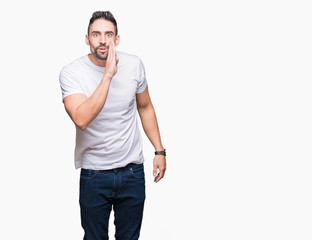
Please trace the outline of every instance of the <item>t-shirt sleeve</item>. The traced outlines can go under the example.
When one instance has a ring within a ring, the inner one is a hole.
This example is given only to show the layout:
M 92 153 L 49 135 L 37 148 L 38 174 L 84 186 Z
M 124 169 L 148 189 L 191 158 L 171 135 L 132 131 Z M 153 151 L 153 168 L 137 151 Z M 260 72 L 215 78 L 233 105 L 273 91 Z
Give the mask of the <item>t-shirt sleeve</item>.
M 60 73 L 59 78 L 60 85 L 62 92 L 62 99 L 64 100 L 65 97 L 70 95 L 72 94 L 83 93 L 83 92 L 79 83 L 79 81 L 72 71 L 71 71 L 68 66 L 64 67 Z
M 138 81 L 137 92 L 135 93 L 140 93 L 144 92 L 145 89 L 147 85 L 146 77 L 145 73 L 145 69 L 143 64 L 141 60 L 139 62 L 139 74 Z

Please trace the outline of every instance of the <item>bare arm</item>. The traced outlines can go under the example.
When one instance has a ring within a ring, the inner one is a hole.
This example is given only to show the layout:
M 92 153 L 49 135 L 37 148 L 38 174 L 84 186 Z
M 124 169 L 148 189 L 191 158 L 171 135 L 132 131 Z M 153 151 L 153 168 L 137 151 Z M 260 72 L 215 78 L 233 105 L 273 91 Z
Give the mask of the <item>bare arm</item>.
M 110 42 L 109 52 L 106 64 L 106 69 L 103 77 L 100 83 L 92 95 L 88 98 L 83 94 L 76 94 L 70 95 L 64 98 L 65 109 L 73 121 L 81 130 L 85 130 L 90 122 L 97 116 L 105 104 L 111 80 L 116 73 L 117 69 L 118 60 L 116 57 L 116 55 L 113 41 Z
M 137 97 L 137 105 L 143 128 L 147 136 L 151 142 L 154 147 L 156 151 L 161 151 L 165 148 L 162 146 L 160 134 L 156 116 L 155 111 L 150 98 L 147 86 L 143 93 L 137 94 L 136 99 Z M 166 160 L 165 156 L 161 155 L 156 155 L 154 159 L 153 166 L 153 174 L 155 178 L 154 182 L 157 182 L 164 177 L 166 169 Z M 160 172 L 157 174 L 157 170 Z

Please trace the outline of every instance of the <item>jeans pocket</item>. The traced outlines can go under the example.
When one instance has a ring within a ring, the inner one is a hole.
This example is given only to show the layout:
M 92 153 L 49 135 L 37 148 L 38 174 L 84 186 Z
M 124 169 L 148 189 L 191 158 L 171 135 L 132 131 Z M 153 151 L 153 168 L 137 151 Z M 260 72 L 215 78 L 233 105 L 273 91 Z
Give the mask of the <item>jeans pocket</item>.
M 86 169 L 81 169 L 80 176 L 80 178 L 85 179 L 91 179 L 96 176 L 97 171 L 96 170 Z
M 143 179 L 145 176 L 144 172 L 144 168 L 143 164 L 139 164 L 137 165 L 131 166 L 130 170 L 131 174 L 134 178 L 138 178 Z

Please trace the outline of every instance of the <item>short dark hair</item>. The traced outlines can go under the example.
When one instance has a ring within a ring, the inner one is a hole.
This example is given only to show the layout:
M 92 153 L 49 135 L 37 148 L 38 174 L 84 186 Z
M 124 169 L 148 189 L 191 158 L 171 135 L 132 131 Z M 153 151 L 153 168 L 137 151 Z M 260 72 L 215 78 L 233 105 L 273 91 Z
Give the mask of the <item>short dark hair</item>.
M 110 11 L 97 11 L 93 13 L 91 18 L 89 22 L 88 29 L 88 36 L 89 34 L 90 28 L 94 21 L 98 19 L 102 18 L 108 21 L 112 22 L 115 28 L 115 34 L 117 37 L 118 33 L 117 23 L 113 15 Z

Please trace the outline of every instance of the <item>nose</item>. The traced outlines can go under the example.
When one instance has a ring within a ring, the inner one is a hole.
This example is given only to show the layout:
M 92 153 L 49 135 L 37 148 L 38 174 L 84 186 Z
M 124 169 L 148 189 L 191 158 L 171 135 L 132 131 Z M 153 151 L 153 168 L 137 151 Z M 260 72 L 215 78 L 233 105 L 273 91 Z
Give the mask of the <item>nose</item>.
M 105 44 L 106 42 L 106 38 L 104 34 L 101 34 L 100 39 L 100 44 Z

